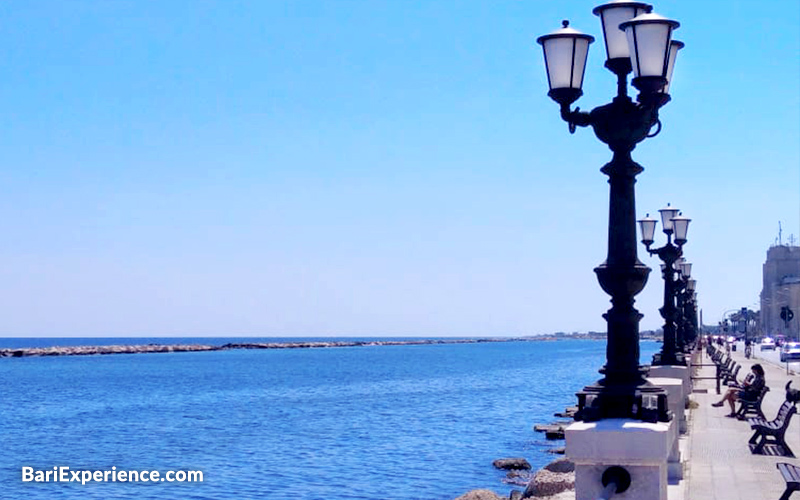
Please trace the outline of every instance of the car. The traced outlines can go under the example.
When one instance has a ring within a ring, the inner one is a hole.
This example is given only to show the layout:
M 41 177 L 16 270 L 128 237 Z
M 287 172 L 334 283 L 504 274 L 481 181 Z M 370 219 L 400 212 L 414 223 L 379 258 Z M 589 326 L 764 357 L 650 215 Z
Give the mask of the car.
M 780 355 L 780 361 L 784 362 L 792 360 L 800 360 L 800 342 L 786 342 L 782 347 Z
M 774 340 L 768 337 L 765 337 L 761 342 L 759 346 L 761 351 L 768 350 L 775 350 L 775 344 Z

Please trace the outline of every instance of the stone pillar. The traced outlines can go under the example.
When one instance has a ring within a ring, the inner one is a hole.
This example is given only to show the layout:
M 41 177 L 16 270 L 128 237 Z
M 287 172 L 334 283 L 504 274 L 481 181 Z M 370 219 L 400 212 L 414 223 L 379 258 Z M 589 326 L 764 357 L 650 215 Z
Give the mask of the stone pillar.
M 683 382 L 684 403 L 688 405 L 688 399 L 692 391 L 691 371 L 689 367 L 680 365 L 666 365 L 660 366 L 654 365 L 649 368 L 648 377 L 665 378 L 680 378 Z
M 677 378 L 648 375 L 647 380 L 654 385 L 662 388 L 667 392 L 668 406 L 674 417 L 674 421 L 678 423 L 678 431 L 684 435 L 687 431 L 687 425 L 685 411 L 685 404 L 687 396 L 684 391 L 684 380 Z
M 668 378 L 648 377 L 647 379 L 650 383 L 663 389 L 667 392 L 668 406 L 673 415 L 673 419 L 670 423 L 670 437 L 671 441 L 668 462 L 668 479 L 672 482 L 676 482 L 683 479 L 683 466 L 681 462 L 681 457 L 678 438 L 680 434 L 685 434 L 688 427 L 686 421 L 683 388 L 683 380 L 676 378 Z
M 604 471 L 611 466 L 620 466 L 626 469 L 631 477 L 631 485 L 626 491 L 614 496 L 614 500 L 667 500 L 667 462 L 671 445 L 670 427 L 675 428 L 673 423 L 649 423 L 628 419 L 606 419 L 595 422 L 574 422 L 565 431 L 567 458 L 575 463 L 576 481 L 576 500 L 597 500 L 603 489 L 601 478 Z

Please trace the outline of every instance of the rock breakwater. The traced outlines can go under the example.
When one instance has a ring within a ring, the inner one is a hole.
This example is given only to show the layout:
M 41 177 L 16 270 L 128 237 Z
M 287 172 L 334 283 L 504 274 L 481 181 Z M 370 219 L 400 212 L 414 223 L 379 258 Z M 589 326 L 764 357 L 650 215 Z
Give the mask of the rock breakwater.
M 148 344 L 146 345 L 116 345 L 94 346 L 59 346 L 36 348 L 8 349 L 0 349 L 0 357 L 58 356 L 102 355 L 117 354 L 157 353 L 170 352 L 190 352 L 222 350 L 219 346 L 189 344 L 191 345 L 170 345 Z
M 219 346 L 199 344 L 177 344 L 173 345 L 163 344 L 80 346 L 60 346 L 29 348 L 12 348 L 0 349 L 0 358 L 28 357 L 35 356 L 66 356 L 155 353 L 176 352 L 194 352 L 242 349 L 282 349 L 384 346 L 417 345 L 498 342 L 544 340 L 536 338 L 482 338 L 478 339 L 430 339 L 408 340 L 362 341 L 313 341 L 291 342 L 243 343 L 229 343 Z

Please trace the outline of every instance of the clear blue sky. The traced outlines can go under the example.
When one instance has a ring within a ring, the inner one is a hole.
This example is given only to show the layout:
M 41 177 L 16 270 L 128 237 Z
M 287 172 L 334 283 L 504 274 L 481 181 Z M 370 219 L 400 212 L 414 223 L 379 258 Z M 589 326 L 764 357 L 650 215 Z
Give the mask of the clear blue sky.
M 0 4 L 0 263 L 0 336 L 264 335 L 269 336 L 412 336 L 519 335 L 606 329 L 601 314 L 611 306 L 591 271 L 606 255 L 608 185 L 599 169 L 611 156 L 588 128 L 570 135 L 547 91 L 541 51 L 534 38 L 558 28 L 562 19 L 597 38 L 590 50 L 582 110 L 606 103 L 614 95 L 614 77 L 605 68 L 599 19 L 590 12 L 600 2 L 339 0 L 335 1 L 11 1 Z M 646 168 L 636 184 L 639 217 L 670 202 L 693 219 L 685 255 L 692 261 L 706 323 L 716 323 L 727 309 L 757 305 L 763 263 L 782 220 L 785 236 L 800 237 L 800 7 L 791 0 L 681 1 L 655 3 L 655 11 L 682 22 L 675 38 L 684 41 L 671 88 L 673 101 L 662 110 L 663 133 L 638 146 L 633 157 Z M 655 271 L 637 303 L 645 330 L 659 327 L 662 282 Z M 659 262 L 641 249 L 640 259 L 657 270 Z

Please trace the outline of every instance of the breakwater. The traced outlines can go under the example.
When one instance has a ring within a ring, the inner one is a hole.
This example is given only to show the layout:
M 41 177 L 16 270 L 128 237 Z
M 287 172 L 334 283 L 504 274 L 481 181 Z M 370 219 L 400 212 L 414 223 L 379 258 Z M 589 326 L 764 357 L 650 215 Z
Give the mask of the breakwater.
M 0 357 L 63 356 L 71 356 L 158 353 L 177 352 L 195 352 L 243 349 L 291 349 L 381 346 L 455 344 L 497 342 L 542 341 L 554 339 L 550 337 L 527 337 L 523 338 L 498 338 L 390 340 L 356 341 L 309 341 L 287 342 L 231 343 L 221 345 L 189 344 L 153 344 L 131 345 L 109 345 L 59 346 L 24 348 L 10 348 L 0 349 Z

